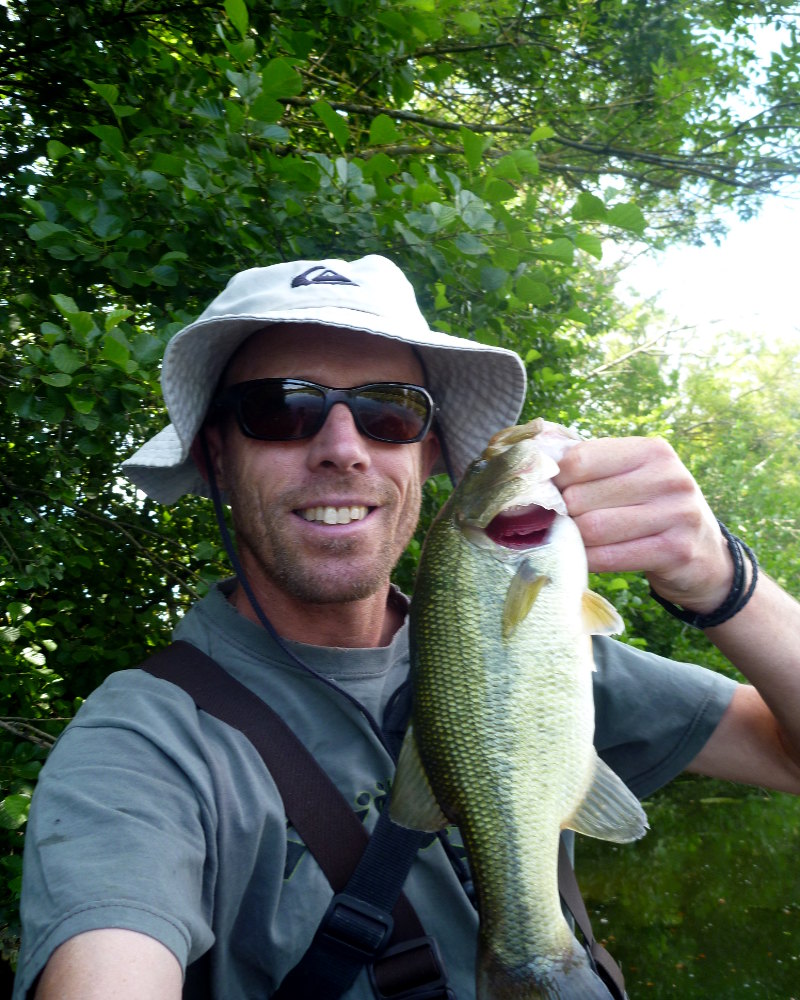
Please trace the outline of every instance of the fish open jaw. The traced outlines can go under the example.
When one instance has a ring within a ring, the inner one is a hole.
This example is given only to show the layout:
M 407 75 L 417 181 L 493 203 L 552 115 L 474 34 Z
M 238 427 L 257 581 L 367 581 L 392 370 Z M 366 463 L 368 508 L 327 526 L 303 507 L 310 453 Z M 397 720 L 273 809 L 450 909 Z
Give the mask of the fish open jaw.
M 486 535 L 495 543 L 511 549 L 528 549 L 545 544 L 551 527 L 556 516 L 556 511 L 537 505 L 529 505 L 522 507 L 514 507 L 501 512 L 485 528 Z

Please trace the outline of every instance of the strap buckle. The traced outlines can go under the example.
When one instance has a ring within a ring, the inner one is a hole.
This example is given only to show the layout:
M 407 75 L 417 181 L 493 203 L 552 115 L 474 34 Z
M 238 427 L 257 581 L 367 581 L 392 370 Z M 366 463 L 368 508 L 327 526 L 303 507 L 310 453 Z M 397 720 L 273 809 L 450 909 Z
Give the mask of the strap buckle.
M 342 892 L 333 897 L 323 918 L 318 932 L 321 939 L 335 947 L 340 953 L 343 951 L 360 959 L 364 962 L 370 962 L 387 942 L 393 930 L 394 920 L 390 914 L 352 895 Z
M 455 995 L 447 984 L 447 977 L 442 957 L 435 938 L 424 936 L 397 944 L 386 949 L 369 967 L 370 982 L 378 1000 L 455 1000 Z

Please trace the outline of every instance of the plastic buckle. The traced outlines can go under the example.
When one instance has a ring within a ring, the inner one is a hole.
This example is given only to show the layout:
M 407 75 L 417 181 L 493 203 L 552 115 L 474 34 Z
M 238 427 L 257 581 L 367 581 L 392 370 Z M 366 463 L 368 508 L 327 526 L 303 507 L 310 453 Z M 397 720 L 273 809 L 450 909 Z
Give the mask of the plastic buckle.
M 321 938 L 338 949 L 356 956 L 365 962 L 371 961 L 390 937 L 394 926 L 394 922 L 391 914 L 346 893 L 339 893 L 333 897 L 320 926 L 319 932 Z
M 455 995 L 448 985 L 444 964 L 435 938 L 425 936 L 400 943 L 386 949 L 369 968 L 369 979 L 378 1000 L 455 1000 Z

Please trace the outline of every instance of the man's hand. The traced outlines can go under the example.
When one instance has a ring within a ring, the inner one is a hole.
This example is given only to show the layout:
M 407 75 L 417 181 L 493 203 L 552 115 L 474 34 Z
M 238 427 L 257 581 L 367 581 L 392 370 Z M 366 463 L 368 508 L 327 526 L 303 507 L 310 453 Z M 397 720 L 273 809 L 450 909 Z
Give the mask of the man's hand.
M 590 570 L 594 572 L 644 571 L 653 589 L 664 598 L 687 609 L 702 613 L 712 612 L 725 600 L 733 579 L 733 562 L 715 517 L 694 480 L 673 449 L 661 438 L 592 439 L 573 446 L 561 459 L 556 485 L 561 489 L 570 515 L 575 519 L 585 543 Z

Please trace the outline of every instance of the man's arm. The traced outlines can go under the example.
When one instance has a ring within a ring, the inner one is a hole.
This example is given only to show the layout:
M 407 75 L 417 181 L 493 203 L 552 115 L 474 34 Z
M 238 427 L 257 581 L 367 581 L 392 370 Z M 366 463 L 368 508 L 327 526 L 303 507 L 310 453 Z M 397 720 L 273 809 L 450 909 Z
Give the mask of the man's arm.
M 706 630 L 706 635 L 747 678 L 753 686 L 740 688 L 711 738 L 689 767 L 692 771 L 769 787 L 800 794 L 800 605 L 760 571 L 758 584 L 751 600 L 737 615 L 722 625 Z
M 590 570 L 597 572 L 643 571 L 657 594 L 688 610 L 707 615 L 722 604 L 730 588 L 734 572 L 731 556 L 715 517 L 688 471 L 668 444 L 660 439 L 631 438 L 584 441 L 564 455 L 557 483 L 585 541 Z M 738 690 L 711 738 L 689 767 L 692 771 L 800 794 L 800 605 L 761 572 L 749 604 L 726 623 L 706 630 L 706 635 L 752 683 Z
M 49 959 L 34 995 L 35 1000 L 180 1000 L 182 993 L 182 970 L 176 957 L 163 944 L 144 934 L 124 929 L 102 929 L 79 934 L 59 947 Z

